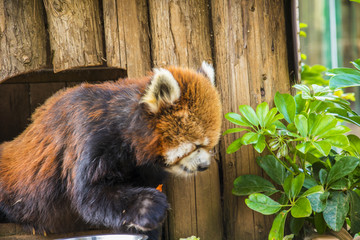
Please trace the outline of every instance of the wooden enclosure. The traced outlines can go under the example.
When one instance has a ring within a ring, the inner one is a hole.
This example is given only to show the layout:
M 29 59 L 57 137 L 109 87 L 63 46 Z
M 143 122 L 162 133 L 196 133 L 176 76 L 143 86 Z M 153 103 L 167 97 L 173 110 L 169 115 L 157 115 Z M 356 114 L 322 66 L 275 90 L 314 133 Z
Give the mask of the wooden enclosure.
M 82 81 L 96 82 L 124 77 L 138 77 L 146 74 L 151 68 L 171 65 L 198 68 L 203 60 L 213 63 L 215 67 L 217 87 L 221 95 L 224 113 L 231 111 L 237 112 L 237 107 L 242 104 L 254 106 L 263 101 L 271 102 L 276 91 L 290 92 L 290 87 L 297 75 L 297 61 L 294 52 L 292 22 L 296 1 L 282 0 L 114 0 L 0 0 L 0 142 L 12 139 L 25 128 L 34 109 L 53 93 L 62 88 L 70 86 Z M 164 186 L 171 206 L 163 231 L 163 239 L 172 240 L 195 235 L 204 240 L 226 239 L 231 240 L 253 240 L 266 239 L 270 225 L 269 219 L 247 208 L 243 198 L 233 196 L 231 192 L 234 179 L 241 174 L 262 174 L 255 161 L 256 153 L 250 148 L 245 147 L 230 156 L 226 154 L 226 147 L 239 135 L 230 135 L 221 138 L 213 164 L 209 170 L 187 179 L 171 177 Z M 0 234 L 17 235 L 18 231 L 2 231 L 0 226 Z M 223 130 L 232 127 L 230 123 L 223 121 Z

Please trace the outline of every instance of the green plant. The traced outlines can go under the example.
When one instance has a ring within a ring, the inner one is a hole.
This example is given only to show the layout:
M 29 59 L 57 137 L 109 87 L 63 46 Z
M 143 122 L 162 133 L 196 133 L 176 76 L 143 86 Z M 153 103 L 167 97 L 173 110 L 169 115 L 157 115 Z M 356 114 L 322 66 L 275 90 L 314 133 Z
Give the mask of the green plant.
M 272 227 L 269 234 L 269 239 L 283 239 L 286 219 L 290 218 L 289 225 L 293 234 L 298 235 L 305 222 L 311 225 L 320 233 L 330 230 L 339 231 L 347 220 L 353 233 L 360 232 L 360 192 L 358 188 L 360 184 L 360 138 L 354 135 L 347 135 L 351 129 L 341 124 L 344 120 L 360 126 L 360 117 L 349 107 L 349 102 L 335 94 L 339 88 L 349 86 L 344 84 L 326 86 L 298 84 L 293 87 L 299 91 L 295 96 L 277 93 L 274 98 L 275 107 L 269 109 L 268 103 L 264 102 L 258 105 L 255 110 L 247 105 L 238 106 L 240 114 L 231 112 L 226 114 L 224 118 L 241 127 L 227 129 L 224 134 L 239 132 L 245 133 L 228 146 L 227 153 L 232 153 L 238 150 L 244 145 L 252 145 L 257 152 L 263 153 L 266 148 L 269 155 L 258 157 L 256 161 L 273 182 L 256 175 L 244 175 L 235 179 L 234 183 L 233 194 L 239 196 L 248 196 L 244 202 L 249 208 L 266 215 L 276 214 Z M 335 69 L 327 71 L 332 74 L 330 82 L 335 78 L 341 79 L 340 75 L 355 73 L 344 69 Z M 360 80 L 360 73 L 355 79 Z M 357 59 L 354 63 L 359 64 Z

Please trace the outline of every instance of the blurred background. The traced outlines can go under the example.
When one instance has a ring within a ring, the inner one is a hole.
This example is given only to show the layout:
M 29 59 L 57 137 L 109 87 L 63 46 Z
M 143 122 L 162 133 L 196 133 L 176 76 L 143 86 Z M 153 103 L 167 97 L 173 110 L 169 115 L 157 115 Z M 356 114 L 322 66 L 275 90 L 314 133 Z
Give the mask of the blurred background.
M 343 0 L 299 0 L 299 22 L 308 25 L 301 29 L 302 33 L 300 39 L 300 43 L 301 53 L 305 55 L 301 62 L 311 66 L 320 64 L 327 68 L 348 67 L 353 68 L 351 61 L 360 58 L 360 3 L 355 1 Z M 352 104 L 352 108 L 358 113 L 360 113 L 360 87 L 346 89 L 346 91 L 355 93 L 355 100 Z

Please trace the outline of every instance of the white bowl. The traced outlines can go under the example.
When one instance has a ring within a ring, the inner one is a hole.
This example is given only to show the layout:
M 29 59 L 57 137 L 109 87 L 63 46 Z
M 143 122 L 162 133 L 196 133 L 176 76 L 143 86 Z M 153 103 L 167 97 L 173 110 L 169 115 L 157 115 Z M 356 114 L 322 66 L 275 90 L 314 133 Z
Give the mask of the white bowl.
M 123 234 L 109 234 L 107 235 L 94 235 L 79 237 L 70 238 L 58 239 L 59 240 L 144 240 L 148 239 L 148 237 L 144 235 Z

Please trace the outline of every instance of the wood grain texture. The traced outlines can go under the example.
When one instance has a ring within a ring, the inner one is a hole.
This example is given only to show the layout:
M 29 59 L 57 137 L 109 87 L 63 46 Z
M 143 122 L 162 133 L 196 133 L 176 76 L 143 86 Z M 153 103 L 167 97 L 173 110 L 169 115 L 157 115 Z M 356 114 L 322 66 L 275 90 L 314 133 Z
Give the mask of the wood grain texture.
M 46 100 L 47 99 L 59 90 L 63 88 L 65 88 L 66 84 L 65 82 L 52 82 L 48 83 L 36 83 L 30 84 L 29 92 L 30 94 L 30 109 L 32 114 L 36 108 L 43 104 Z
M 49 31 L 50 45 L 53 56 L 52 57 L 52 62 L 55 73 L 63 70 L 79 67 L 102 65 L 103 51 L 102 33 L 100 21 L 99 2 L 98 0 L 79 0 L 75 1 L 67 0 L 44 0 L 45 7 L 49 26 Z
M 11 140 L 23 131 L 29 122 L 30 114 L 29 89 L 29 84 L 0 84 L 0 95 L 1 99 L 0 104 L 0 143 Z
M 154 67 L 162 67 L 168 65 L 176 65 L 185 67 L 198 68 L 203 60 L 211 62 L 210 31 L 209 7 L 208 2 L 204 0 L 200 1 L 193 0 L 189 1 L 180 1 L 150 0 L 149 3 L 152 55 L 153 63 Z M 215 161 L 209 170 L 194 177 L 186 179 L 171 177 L 166 183 L 166 191 L 171 207 L 168 219 L 168 225 L 167 239 L 178 239 L 182 237 L 187 237 L 195 235 L 203 239 L 222 239 L 222 221 L 220 197 L 219 168 Z
M 183 66 L 198 67 L 204 60 L 212 63 L 210 41 L 209 3 L 205 0 L 197 1 L 193 0 L 189 1 L 182 1 L 178 0 L 170 1 L 160 0 L 162 1 L 149 0 L 150 13 L 151 40 L 153 62 L 154 66 L 160 67 L 172 64 Z
M 217 83 L 221 93 L 224 113 L 229 112 L 238 112 L 238 106 L 244 104 L 254 107 L 261 102 L 266 101 L 272 104 L 274 94 L 278 91 L 285 93 L 290 92 L 290 83 L 288 70 L 284 12 L 284 3 L 280 0 L 245 1 L 241 0 L 232 1 L 228 0 L 212 0 L 212 21 L 214 33 L 214 43 Z M 234 197 L 231 192 L 234 180 L 238 175 L 249 174 L 263 175 L 255 160 L 258 155 L 250 146 L 243 147 L 237 153 L 226 155 L 226 147 L 241 135 L 235 134 L 224 136 L 220 144 L 220 155 L 222 163 L 223 177 L 223 189 L 225 236 L 227 240 L 250 240 L 267 239 L 267 235 L 271 226 L 270 219 L 245 207 L 244 198 Z M 223 121 L 223 130 L 234 127 L 230 122 Z
M 44 19 L 44 10 L 41 0 L 15 0 L 11 1 L 7 0 L 0 0 L 0 79 L 0 83 L 11 77 L 24 73 L 32 71 L 46 67 L 47 63 L 46 56 L 46 39 Z
M 150 45 L 149 25 L 147 1 L 143 0 L 128 1 L 126 0 L 103 0 L 105 38 L 106 46 L 107 65 L 110 67 L 117 67 L 127 69 L 128 77 L 139 77 L 144 75 L 151 70 Z

